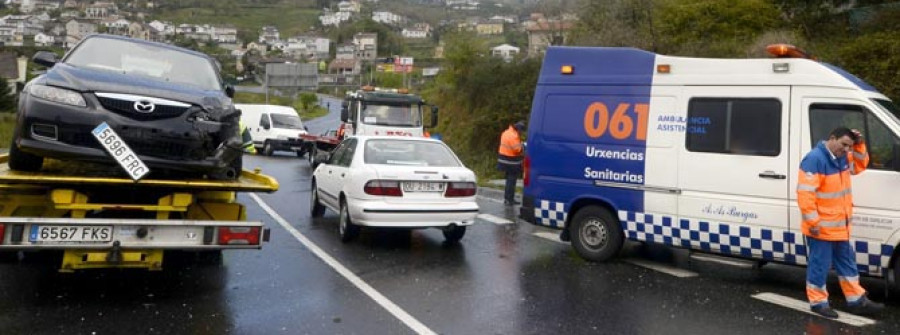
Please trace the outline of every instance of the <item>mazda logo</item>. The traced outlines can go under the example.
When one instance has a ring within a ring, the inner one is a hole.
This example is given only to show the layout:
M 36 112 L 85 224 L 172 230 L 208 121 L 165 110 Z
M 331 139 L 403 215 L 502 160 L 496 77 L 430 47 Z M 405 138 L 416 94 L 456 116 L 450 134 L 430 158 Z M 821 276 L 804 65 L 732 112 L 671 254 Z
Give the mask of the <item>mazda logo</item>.
M 136 111 L 140 113 L 152 113 L 155 109 L 155 104 L 147 100 L 138 100 L 140 101 L 135 101 L 133 106 L 135 110 Z

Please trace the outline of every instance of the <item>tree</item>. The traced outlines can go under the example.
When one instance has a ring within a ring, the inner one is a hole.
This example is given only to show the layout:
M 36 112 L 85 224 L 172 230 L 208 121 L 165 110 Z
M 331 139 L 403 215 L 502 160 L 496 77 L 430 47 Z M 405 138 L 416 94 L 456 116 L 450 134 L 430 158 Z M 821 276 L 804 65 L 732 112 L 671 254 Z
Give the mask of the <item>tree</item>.
M 7 80 L 0 78 L 0 113 L 11 113 L 15 111 L 16 105 L 16 101 L 14 93 L 8 84 Z
M 854 37 L 845 43 L 841 43 L 834 56 L 830 61 L 859 77 L 877 88 L 881 92 L 896 101 L 900 98 L 900 84 L 896 77 L 897 69 L 900 69 L 900 32 L 877 32 Z
M 659 42 L 659 51 L 666 54 L 718 57 L 746 57 L 746 46 L 752 43 L 762 34 L 771 29 L 778 29 L 781 23 L 780 10 L 768 0 L 749 0 L 741 1 L 719 0 L 660 0 L 653 16 L 653 27 Z
M 302 92 L 299 97 L 300 103 L 304 111 L 308 111 L 318 102 L 318 98 L 315 93 L 306 92 Z

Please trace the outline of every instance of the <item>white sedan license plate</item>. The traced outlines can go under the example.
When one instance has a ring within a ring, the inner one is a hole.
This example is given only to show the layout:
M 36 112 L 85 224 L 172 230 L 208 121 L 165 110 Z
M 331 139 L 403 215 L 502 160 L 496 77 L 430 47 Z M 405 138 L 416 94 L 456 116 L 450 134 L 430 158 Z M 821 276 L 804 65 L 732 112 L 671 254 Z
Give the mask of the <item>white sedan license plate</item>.
M 404 192 L 443 192 L 445 184 L 441 182 L 403 182 L 402 184 Z
M 119 164 L 130 175 L 133 180 L 137 181 L 147 174 L 149 170 L 146 166 L 123 140 L 112 129 L 108 124 L 104 122 L 91 131 L 92 133 L 106 150 Z
M 112 241 L 112 226 L 59 226 L 55 225 L 49 226 L 33 225 L 29 235 L 29 242 L 66 242 L 89 243 L 102 243 Z

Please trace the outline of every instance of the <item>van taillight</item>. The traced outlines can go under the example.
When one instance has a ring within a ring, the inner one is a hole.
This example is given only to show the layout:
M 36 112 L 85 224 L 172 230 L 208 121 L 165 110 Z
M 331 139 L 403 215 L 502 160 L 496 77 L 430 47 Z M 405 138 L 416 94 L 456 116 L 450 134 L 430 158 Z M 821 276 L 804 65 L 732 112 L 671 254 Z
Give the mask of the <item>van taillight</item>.
M 0 246 L 1 244 L 2 246 L 5 235 L 4 236 L 5 230 L 5 226 L 4 224 L 0 224 Z
M 388 196 L 404 196 L 400 187 L 400 182 L 396 181 L 374 180 L 370 180 L 364 187 L 364 192 L 369 195 Z
M 530 181 L 529 175 L 530 169 L 530 157 L 526 154 L 524 158 L 523 167 L 523 184 L 524 186 L 528 186 Z
M 260 227 L 219 227 L 218 242 L 219 245 L 259 245 Z
M 445 194 L 446 197 L 463 197 L 474 196 L 476 193 L 477 187 L 475 183 L 471 182 L 449 182 Z

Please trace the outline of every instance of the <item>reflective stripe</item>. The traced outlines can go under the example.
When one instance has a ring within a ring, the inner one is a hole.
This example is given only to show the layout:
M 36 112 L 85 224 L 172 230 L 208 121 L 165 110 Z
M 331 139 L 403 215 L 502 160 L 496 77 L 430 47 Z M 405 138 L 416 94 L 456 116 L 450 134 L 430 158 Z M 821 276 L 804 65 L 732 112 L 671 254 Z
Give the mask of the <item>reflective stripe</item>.
M 498 162 L 502 164 L 513 165 L 517 165 L 521 164 L 521 161 L 512 161 L 500 158 L 498 158 Z
M 857 159 L 863 160 L 867 157 L 867 153 L 863 153 L 855 151 L 853 153 L 853 157 Z
M 804 221 L 808 221 L 818 219 L 819 217 L 818 212 L 812 212 L 814 213 L 806 214 L 802 214 L 802 218 Z
M 823 227 L 841 227 L 846 226 L 846 220 L 842 220 L 840 221 L 819 221 L 818 226 Z
M 851 305 L 856 302 L 860 301 L 864 296 L 865 295 L 852 295 L 850 296 L 846 296 L 845 298 L 848 304 Z
M 859 280 L 859 276 L 855 276 L 847 277 L 839 276 L 839 280 L 841 281 L 850 282 L 858 282 Z
M 809 289 L 813 289 L 822 291 L 826 291 L 826 285 L 818 286 L 808 281 L 806 282 L 808 290 Z
M 846 195 L 851 193 L 851 188 L 848 188 L 838 192 L 817 192 L 816 194 L 818 198 L 823 199 L 833 199 L 840 198 Z
M 800 191 L 807 191 L 814 192 L 816 191 L 816 187 L 814 186 L 808 185 L 798 184 L 797 190 Z

